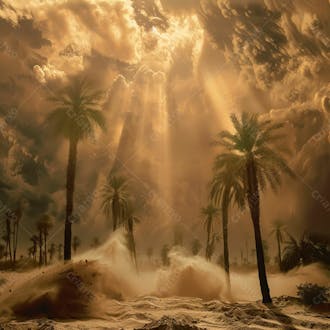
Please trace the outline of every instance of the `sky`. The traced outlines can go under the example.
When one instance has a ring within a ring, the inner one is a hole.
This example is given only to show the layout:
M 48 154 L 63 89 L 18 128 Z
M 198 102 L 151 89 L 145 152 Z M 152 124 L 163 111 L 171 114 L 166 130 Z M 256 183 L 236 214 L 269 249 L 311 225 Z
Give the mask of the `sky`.
M 284 179 L 280 193 L 265 192 L 262 196 L 262 223 L 264 234 L 270 246 L 274 244 L 268 234 L 273 221 L 281 218 L 295 235 L 310 232 L 329 238 L 330 191 L 329 187 L 330 143 L 329 126 L 330 106 L 329 67 L 330 33 L 330 4 L 328 0 L 247 0 L 181 0 L 39 0 L 0 0 L 0 154 L 0 201 L 11 210 L 23 197 L 25 201 L 21 237 L 27 247 L 29 238 L 35 231 L 35 222 L 44 213 L 52 214 L 56 222 L 51 239 L 56 243 L 62 241 L 65 203 L 65 177 L 68 149 L 68 142 L 52 135 L 44 120 L 54 107 L 47 98 L 76 75 L 85 75 L 99 89 L 105 91 L 105 101 L 102 106 L 107 122 L 107 131 L 79 144 L 75 202 L 75 209 L 81 221 L 73 226 L 74 233 L 80 236 L 84 246 L 88 247 L 95 236 L 106 239 L 112 224 L 101 212 L 101 190 L 107 176 L 113 168 L 128 178 L 134 198 L 139 204 L 142 221 L 136 228 L 138 249 L 143 252 L 150 246 L 160 249 L 163 244 L 172 244 L 175 230 L 182 232 L 187 247 L 194 238 L 205 240 L 200 212 L 200 208 L 208 203 L 208 183 L 211 179 L 214 156 L 221 151 L 210 145 L 215 136 L 221 129 L 231 129 L 229 114 L 244 111 L 260 113 L 263 117 L 285 122 L 286 143 L 293 151 L 288 161 L 297 174 L 297 180 Z M 231 209 L 230 244 L 237 257 L 246 243 L 253 249 L 253 237 L 248 213 Z

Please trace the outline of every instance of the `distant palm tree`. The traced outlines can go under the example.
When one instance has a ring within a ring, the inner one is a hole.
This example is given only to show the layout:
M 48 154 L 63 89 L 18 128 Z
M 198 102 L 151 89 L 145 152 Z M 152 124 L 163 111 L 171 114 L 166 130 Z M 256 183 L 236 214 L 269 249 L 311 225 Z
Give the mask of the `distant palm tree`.
M 37 227 L 39 231 L 39 239 L 42 241 L 41 246 L 43 246 L 43 253 L 43 258 L 42 259 L 45 265 L 47 265 L 47 252 L 48 254 L 47 247 L 47 238 L 49 234 L 49 232 L 53 226 L 54 224 L 52 217 L 47 214 L 43 214 L 37 223 Z
M 0 244 L 0 260 L 2 260 L 5 255 L 5 246 L 2 244 Z
M 112 217 L 113 225 L 113 231 L 115 231 L 119 225 L 123 222 L 125 215 L 126 210 L 128 201 L 127 186 L 127 182 L 126 178 L 119 176 L 111 175 L 107 178 L 107 182 L 103 188 L 103 195 L 102 208 L 104 213 L 108 218 Z
M 80 248 L 81 242 L 78 236 L 74 236 L 73 241 L 73 247 L 72 245 L 74 253 L 76 253 L 76 252 L 78 248 L 79 246 Z
M 213 231 L 213 223 L 215 218 L 219 213 L 219 209 L 218 209 L 211 204 L 206 207 L 201 209 L 201 213 L 204 218 L 204 224 L 206 231 L 206 247 L 205 251 L 206 259 L 208 260 L 210 259 L 209 254 L 210 243 L 212 231 Z
M 13 248 L 12 246 L 13 256 L 13 262 L 16 263 L 16 256 L 18 244 L 19 225 L 22 217 L 22 211 L 23 201 L 19 201 L 18 205 L 14 212 L 13 213 L 13 223 L 12 240 Z
M 99 108 L 103 93 L 99 91 L 95 91 L 87 80 L 76 78 L 72 83 L 49 100 L 57 106 L 48 117 L 46 121 L 52 125 L 56 133 L 61 135 L 69 141 L 69 152 L 67 169 L 66 198 L 67 203 L 66 208 L 65 230 L 64 237 L 64 260 L 71 260 L 72 227 L 75 179 L 76 175 L 77 150 L 79 141 L 87 138 L 93 135 L 95 127 L 105 128 L 105 120 L 103 115 Z
M 141 222 L 140 218 L 137 217 L 133 206 L 130 202 L 127 206 L 125 214 L 124 223 L 127 233 L 127 242 L 128 248 L 131 254 L 132 259 L 136 267 L 136 269 L 138 269 L 136 253 L 136 247 L 134 235 L 134 225 L 139 223 Z
M 271 233 L 270 234 L 271 236 L 275 236 L 276 237 L 278 253 L 278 263 L 279 269 L 281 269 L 282 259 L 282 253 L 281 244 L 283 241 L 285 228 L 286 228 L 285 224 L 279 220 L 276 220 L 273 224 Z
M 32 249 L 32 255 L 34 260 L 36 260 L 37 249 L 38 245 L 38 237 L 37 235 L 33 235 L 30 239 L 30 240 L 32 243 L 33 244 Z
M 234 114 L 231 115 L 231 120 L 234 126 L 235 132 L 223 131 L 218 136 L 217 144 L 223 146 L 227 151 L 217 156 L 215 166 L 217 170 L 226 169 L 235 173 L 240 173 L 246 193 L 246 197 L 249 207 L 254 230 L 260 286 L 264 303 L 271 303 L 271 298 L 267 279 L 260 225 L 260 200 L 259 189 L 263 190 L 268 183 L 275 192 L 281 184 L 281 172 L 294 177 L 284 158 L 279 154 L 289 152 L 286 147 L 280 147 L 275 143 L 285 136 L 276 132 L 284 125 L 280 123 L 272 123 L 271 120 L 261 120 L 257 114 L 243 112 L 239 118 Z
M 226 274 L 228 287 L 230 288 L 230 264 L 229 259 L 228 236 L 228 219 L 229 207 L 232 202 L 234 202 L 240 207 L 238 208 L 243 208 L 245 203 L 245 192 L 241 177 L 239 172 L 234 172 L 232 168 L 230 169 L 226 167 L 221 166 L 219 167 L 216 161 L 215 168 L 216 173 L 211 185 L 210 199 L 217 205 L 221 207 L 222 213 L 222 230 L 223 240 L 224 262 L 224 266 Z
M 289 241 L 285 242 L 284 254 L 282 260 L 281 270 L 286 272 L 296 267 L 303 265 L 307 265 L 314 262 L 321 262 L 328 266 L 330 265 L 330 256 L 329 243 L 319 242 L 309 236 L 305 234 L 298 240 L 288 233 Z

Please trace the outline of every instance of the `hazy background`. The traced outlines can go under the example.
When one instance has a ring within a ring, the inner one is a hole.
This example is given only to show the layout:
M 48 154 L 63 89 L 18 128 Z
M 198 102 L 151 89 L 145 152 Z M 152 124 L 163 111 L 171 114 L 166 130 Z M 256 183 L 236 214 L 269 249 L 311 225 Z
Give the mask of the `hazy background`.
M 114 168 L 130 179 L 132 189 L 139 202 L 142 222 L 136 229 L 138 251 L 143 252 L 151 245 L 158 251 L 164 243 L 172 244 L 175 230 L 182 232 L 184 244 L 189 246 L 194 238 L 205 239 L 199 209 L 207 203 L 207 186 L 212 174 L 212 160 L 218 151 L 210 145 L 216 133 L 223 129 L 230 129 L 229 114 L 243 110 L 261 113 L 274 119 L 286 121 L 287 138 L 285 143 L 292 147 L 291 165 L 300 177 L 296 182 L 285 180 L 281 191 L 277 196 L 269 192 L 262 196 L 262 223 L 265 239 L 274 246 L 268 235 L 271 222 L 279 218 L 287 222 L 292 233 L 313 232 L 329 239 L 330 189 L 329 113 L 330 109 L 329 64 L 330 36 L 330 5 L 328 0 L 256 0 L 252 1 L 144 0 L 86 0 L 0 1 L 0 125 L 0 201 L 12 208 L 22 196 L 27 200 L 20 236 L 27 244 L 39 216 L 46 211 L 56 217 L 56 225 L 51 236 L 53 242 L 62 242 L 65 204 L 65 176 L 68 148 L 67 141 L 53 137 L 43 122 L 53 106 L 45 98 L 68 80 L 69 75 L 85 73 L 101 89 L 106 91 L 107 98 L 104 109 L 107 119 L 107 132 L 79 145 L 75 208 L 81 223 L 74 225 L 74 233 L 81 237 L 83 247 L 89 247 L 93 237 L 107 238 L 111 222 L 100 212 L 100 190 L 108 173 Z M 230 245 L 234 258 L 247 243 L 253 250 L 253 236 L 248 212 L 231 211 Z M 27 249 L 23 243 L 22 254 Z

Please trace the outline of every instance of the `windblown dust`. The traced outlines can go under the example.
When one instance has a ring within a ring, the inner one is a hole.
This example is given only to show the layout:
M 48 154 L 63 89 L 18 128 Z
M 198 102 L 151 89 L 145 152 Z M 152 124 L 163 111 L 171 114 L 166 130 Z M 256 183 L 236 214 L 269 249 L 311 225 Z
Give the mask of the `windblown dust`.
M 14 317 L 85 318 L 106 318 L 112 315 L 110 311 L 118 310 L 118 306 L 134 299 L 141 299 L 142 303 L 147 297 L 149 306 L 153 299 L 161 298 L 165 299 L 176 297 L 187 297 L 198 298 L 202 301 L 220 300 L 228 302 L 241 301 L 255 301 L 260 299 L 258 277 L 256 272 L 240 274 L 233 272 L 231 276 L 232 288 L 232 296 L 228 294 L 225 283 L 225 275 L 223 269 L 216 265 L 208 262 L 204 258 L 187 256 L 181 251 L 171 251 L 170 256 L 171 263 L 169 267 L 148 271 L 142 269 L 136 270 L 131 261 L 124 240 L 123 232 L 118 231 L 100 248 L 79 256 L 75 261 L 64 265 L 58 264 L 39 270 L 35 270 L 29 273 L 17 275 L 25 278 L 13 283 L 9 281 L 0 287 L 0 317 L 7 319 Z M 327 273 L 321 266 L 314 264 L 286 274 L 268 275 L 272 296 L 289 295 L 295 296 L 296 292 L 296 285 L 306 282 L 326 284 L 330 281 Z

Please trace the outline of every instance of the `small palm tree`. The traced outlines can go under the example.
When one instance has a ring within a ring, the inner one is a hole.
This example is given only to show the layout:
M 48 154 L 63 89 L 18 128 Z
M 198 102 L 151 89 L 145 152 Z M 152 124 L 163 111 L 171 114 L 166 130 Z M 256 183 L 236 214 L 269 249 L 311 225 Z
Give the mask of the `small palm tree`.
M 107 182 L 103 188 L 103 197 L 102 208 L 104 213 L 108 218 L 112 217 L 113 225 L 113 231 L 115 231 L 119 225 L 123 222 L 125 215 L 127 207 L 128 194 L 127 193 L 127 182 L 126 178 L 119 176 L 111 175 L 107 178 Z
M 281 154 L 288 153 L 288 149 L 284 147 L 278 147 L 277 142 L 285 136 L 276 132 L 284 125 L 280 123 L 273 124 L 270 120 L 261 120 L 257 114 L 251 114 L 244 111 L 239 118 L 234 114 L 230 116 L 234 127 L 234 134 L 227 131 L 221 132 L 218 136 L 217 144 L 225 148 L 227 150 L 216 158 L 216 167 L 218 171 L 225 169 L 234 173 L 240 173 L 246 194 L 247 202 L 249 206 L 255 237 L 257 260 L 260 285 L 264 303 L 271 303 L 271 298 L 267 279 L 260 224 L 260 190 L 264 190 L 268 184 L 275 192 L 281 184 L 281 174 L 284 173 L 292 177 L 294 176 Z
M 278 253 L 278 262 L 279 268 L 281 271 L 282 257 L 282 251 L 281 244 L 283 243 L 284 233 L 286 227 L 282 221 L 278 220 L 276 220 L 273 224 L 271 233 L 270 234 L 271 236 L 275 236 L 276 237 Z
M 99 91 L 95 91 L 91 86 L 86 79 L 75 78 L 72 83 L 49 100 L 57 106 L 48 117 L 47 122 L 53 127 L 55 132 L 61 135 L 69 141 L 69 152 L 67 170 L 66 191 L 66 199 L 67 203 L 66 208 L 65 228 L 64 239 L 64 260 L 71 260 L 72 226 L 75 182 L 78 144 L 81 140 L 85 139 L 93 135 L 95 127 L 105 128 L 105 120 L 103 115 L 99 108 L 103 93 Z
M 201 209 L 201 213 L 204 218 L 204 224 L 206 231 L 206 247 L 205 251 L 206 259 L 208 260 L 210 259 L 209 254 L 210 243 L 212 231 L 213 231 L 213 225 L 214 219 L 219 213 L 219 209 L 218 209 L 211 204 L 206 207 Z
M 44 263 L 46 266 L 47 264 L 47 252 L 48 254 L 47 247 L 47 238 L 49 234 L 49 232 L 54 225 L 54 223 L 52 217 L 47 214 L 43 214 L 37 223 L 37 227 L 39 232 L 39 241 L 40 247 L 39 245 L 40 251 L 42 246 L 43 246 L 43 254 L 41 251 L 40 254 L 41 257 L 39 262 L 42 264 L 42 259 Z M 42 258 L 42 253 L 44 257 Z
M 32 251 L 32 255 L 35 262 L 36 258 L 38 243 L 38 237 L 37 235 L 33 235 L 30 239 L 30 241 L 31 241 L 33 245 L 32 248 L 33 248 Z
M 228 241 L 228 219 L 229 207 L 232 202 L 235 202 L 240 208 L 244 207 L 245 196 L 245 192 L 239 172 L 234 173 L 233 169 L 229 169 L 226 167 L 218 167 L 218 164 L 216 162 L 215 167 L 216 174 L 211 184 L 211 190 L 210 197 L 213 202 L 221 207 L 222 213 L 222 230 L 223 240 L 224 262 L 224 266 L 226 274 L 227 280 L 228 288 L 230 288 L 230 269 Z

